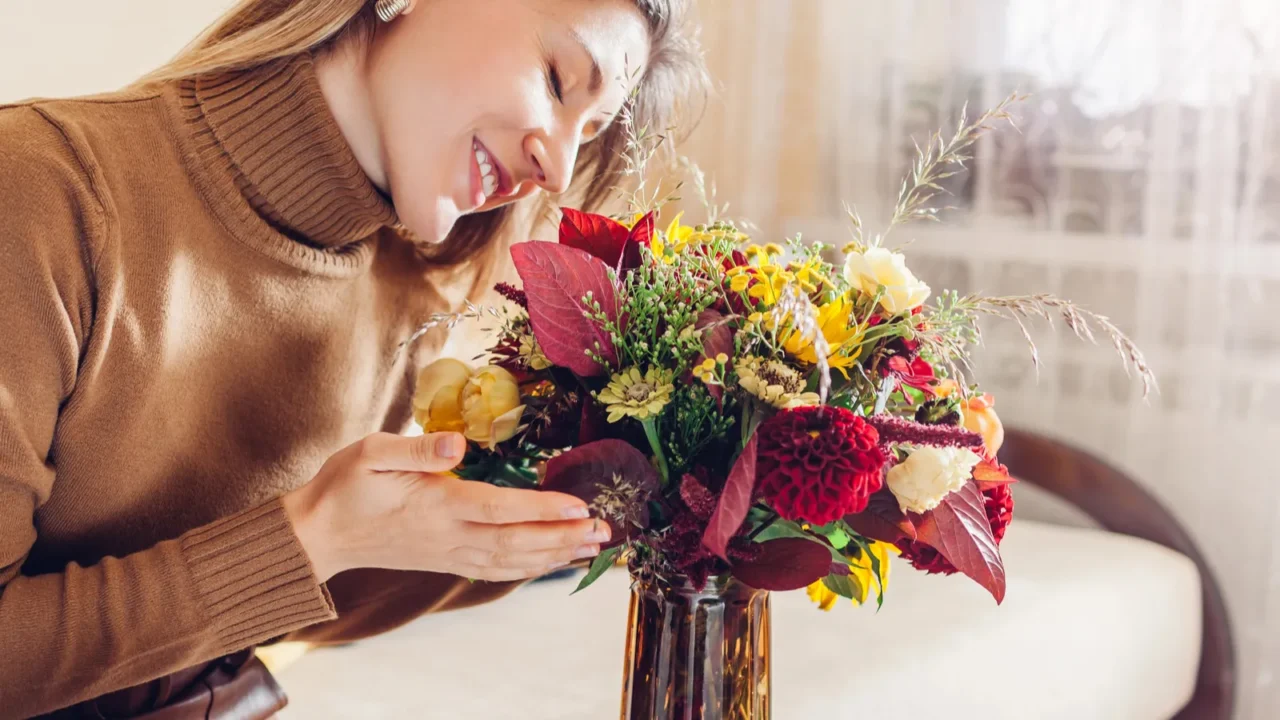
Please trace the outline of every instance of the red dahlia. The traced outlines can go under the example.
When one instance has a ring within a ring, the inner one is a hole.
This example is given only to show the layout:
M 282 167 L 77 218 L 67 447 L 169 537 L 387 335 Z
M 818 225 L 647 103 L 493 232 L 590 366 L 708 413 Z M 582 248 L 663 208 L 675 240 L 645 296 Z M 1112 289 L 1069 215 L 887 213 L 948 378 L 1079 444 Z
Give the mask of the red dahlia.
M 847 409 L 822 406 L 796 408 L 780 412 L 762 424 L 758 430 L 757 465 L 757 485 L 759 494 L 785 519 L 823 525 L 866 508 L 869 496 L 881 487 L 885 455 L 879 444 L 879 435 L 875 428 Z
M 984 491 L 984 506 L 997 546 L 1001 543 L 1012 518 L 1013 506 L 1012 493 L 1009 484 L 1001 484 Z M 901 557 L 909 562 L 916 568 L 930 574 L 941 574 L 948 575 L 956 573 L 957 569 L 934 548 L 921 542 L 904 539 L 896 543 L 901 552 Z

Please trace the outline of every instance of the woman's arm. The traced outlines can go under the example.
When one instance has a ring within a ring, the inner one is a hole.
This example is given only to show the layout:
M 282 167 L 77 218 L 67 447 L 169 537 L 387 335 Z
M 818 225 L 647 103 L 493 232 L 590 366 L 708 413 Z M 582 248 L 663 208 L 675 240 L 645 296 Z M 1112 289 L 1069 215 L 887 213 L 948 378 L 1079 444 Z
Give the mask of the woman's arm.
M 204 662 L 335 615 L 278 500 L 218 521 L 137 553 L 84 566 L 73 564 L 56 573 L 25 577 L 20 570 L 36 539 L 35 513 L 53 491 L 57 472 L 50 451 L 60 407 L 72 396 L 81 351 L 92 327 L 94 252 L 103 238 L 104 212 L 83 165 L 57 128 L 32 107 L 0 108 L 0 717 L 28 717 Z

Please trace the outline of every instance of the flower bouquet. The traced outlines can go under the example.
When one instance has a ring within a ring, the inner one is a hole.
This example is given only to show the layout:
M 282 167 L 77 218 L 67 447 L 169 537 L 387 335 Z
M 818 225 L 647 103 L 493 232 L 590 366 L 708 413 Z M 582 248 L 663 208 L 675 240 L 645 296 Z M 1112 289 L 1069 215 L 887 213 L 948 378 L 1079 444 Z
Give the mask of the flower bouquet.
M 415 417 L 426 431 L 461 430 L 473 443 L 458 473 L 468 479 L 575 494 L 612 527 L 614 541 L 592 563 L 578 590 L 623 560 L 634 577 L 623 706 L 623 718 L 765 718 L 769 714 L 768 592 L 804 589 L 825 610 L 844 597 L 855 603 L 883 602 L 891 562 L 902 562 L 929 573 L 963 573 L 1002 601 L 1006 586 L 999 546 L 1012 517 L 1011 477 L 997 459 L 1004 432 L 990 398 L 969 381 L 968 354 L 984 314 L 1017 321 L 1058 315 L 1083 338 L 1101 328 L 1147 385 L 1152 379 L 1139 350 L 1107 320 L 1052 296 L 992 297 L 933 292 L 887 244 L 888 232 L 868 237 L 855 211 L 842 263 L 822 242 L 753 243 L 740 225 L 712 216 L 706 224 L 686 226 L 679 215 L 661 227 L 658 204 L 635 203 L 631 213 L 614 218 L 564 208 L 557 242 L 521 242 L 510 251 L 524 288 L 497 286 L 510 305 L 433 319 L 432 325 L 483 316 L 500 321 L 489 364 L 478 369 L 449 358 L 423 369 L 414 398 Z M 889 231 L 913 218 L 937 219 L 929 203 L 991 121 L 1007 118 L 1006 102 L 945 138 L 935 134 L 904 181 Z

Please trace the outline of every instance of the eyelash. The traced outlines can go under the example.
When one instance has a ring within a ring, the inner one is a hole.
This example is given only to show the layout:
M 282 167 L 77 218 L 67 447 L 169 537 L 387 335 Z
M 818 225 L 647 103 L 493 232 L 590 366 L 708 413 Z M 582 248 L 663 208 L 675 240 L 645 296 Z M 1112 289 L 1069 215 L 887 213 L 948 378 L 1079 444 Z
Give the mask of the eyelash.
M 546 62 L 546 76 L 548 88 L 552 96 L 559 102 L 563 103 L 564 99 L 563 94 L 563 89 L 558 69 L 553 61 Z

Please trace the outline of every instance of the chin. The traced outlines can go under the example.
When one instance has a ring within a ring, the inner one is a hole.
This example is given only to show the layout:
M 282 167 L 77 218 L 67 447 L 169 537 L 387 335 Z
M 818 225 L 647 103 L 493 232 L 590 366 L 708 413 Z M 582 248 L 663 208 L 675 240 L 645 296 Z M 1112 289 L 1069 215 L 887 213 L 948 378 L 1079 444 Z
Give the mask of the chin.
M 439 245 L 445 241 L 460 216 L 459 212 L 452 202 L 446 200 L 436 203 L 437 208 L 417 210 L 407 209 L 399 213 L 402 225 L 409 230 L 415 244 L 426 245 Z

